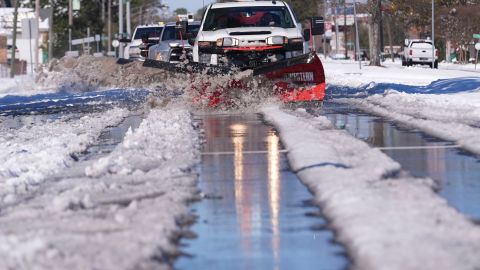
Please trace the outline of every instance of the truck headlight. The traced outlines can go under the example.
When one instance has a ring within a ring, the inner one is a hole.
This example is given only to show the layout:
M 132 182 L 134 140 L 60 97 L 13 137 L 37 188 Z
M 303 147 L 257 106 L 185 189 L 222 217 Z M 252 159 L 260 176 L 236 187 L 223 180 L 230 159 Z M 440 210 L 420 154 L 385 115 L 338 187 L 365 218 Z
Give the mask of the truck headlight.
M 268 37 L 266 40 L 266 44 L 269 45 L 282 45 L 288 43 L 288 38 L 287 38 L 283 36 L 271 36 L 273 37 Z
M 161 53 L 156 53 L 155 58 L 155 60 L 159 61 L 163 61 L 163 57 Z
M 231 47 L 238 46 L 239 44 L 239 40 L 235 38 L 225 37 L 226 38 L 221 38 L 217 39 L 216 43 L 217 47 Z
M 289 39 L 289 43 L 292 44 L 294 44 L 303 43 L 303 39 L 301 38 L 292 38 L 294 39 Z

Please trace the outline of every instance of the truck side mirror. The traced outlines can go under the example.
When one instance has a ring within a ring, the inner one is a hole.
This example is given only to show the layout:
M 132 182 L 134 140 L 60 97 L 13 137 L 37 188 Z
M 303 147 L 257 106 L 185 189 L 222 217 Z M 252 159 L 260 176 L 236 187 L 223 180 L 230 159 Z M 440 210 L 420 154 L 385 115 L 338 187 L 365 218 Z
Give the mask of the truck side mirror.
M 407 47 L 408 47 L 409 41 L 410 40 L 406 39 L 404 41 L 404 46 Z
M 310 41 L 311 35 L 311 29 L 307 28 L 303 30 L 303 35 L 304 39 L 306 42 Z
M 311 29 L 312 35 L 323 35 L 325 31 L 324 24 L 324 18 L 322 17 L 313 17 L 310 19 Z

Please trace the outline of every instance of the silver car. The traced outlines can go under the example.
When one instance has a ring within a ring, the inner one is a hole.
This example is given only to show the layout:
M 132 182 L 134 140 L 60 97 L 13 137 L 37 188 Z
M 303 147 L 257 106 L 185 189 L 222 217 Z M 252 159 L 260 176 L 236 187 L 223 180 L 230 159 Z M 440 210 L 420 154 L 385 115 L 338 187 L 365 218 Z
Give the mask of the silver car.
M 188 37 L 182 37 L 181 32 L 176 26 L 176 22 L 172 22 L 166 24 L 158 44 L 154 45 L 149 48 L 148 57 L 150 59 L 161 61 L 170 62 L 174 63 L 179 62 L 183 60 L 182 56 L 188 58 L 186 59 L 192 60 L 192 47 L 188 41 Z M 195 35 L 198 31 L 200 27 L 200 21 L 188 22 L 188 32 L 190 36 Z

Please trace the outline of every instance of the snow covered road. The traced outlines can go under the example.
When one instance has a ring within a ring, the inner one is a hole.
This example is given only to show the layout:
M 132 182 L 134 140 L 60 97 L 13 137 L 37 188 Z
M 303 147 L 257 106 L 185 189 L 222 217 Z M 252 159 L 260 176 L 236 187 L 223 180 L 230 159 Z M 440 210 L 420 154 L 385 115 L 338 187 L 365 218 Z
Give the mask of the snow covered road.
M 121 110 L 108 111 L 100 116 L 82 116 L 82 124 L 68 123 L 58 120 L 44 126 L 22 127 L 4 143 L 13 149 L 4 157 L 6 165 L 19 162 L 21 153 L 28 153 L 31 160 L 24 165 L 29 169 L 18 175 L 22 180 L 1 177 L 3 200 L 0 209 L 0 269 L 160 269 L 168 266 L 179 252 L 173 242 L 182 234 L 181 226 L 191 220 L 187 205 L 188 201 L 195 199 L 197 191 L 195 167 L 199 160 L 198 140 L 188 111 L 176 105 L 165 108 L 154 108 L 148 111 L 145 119 L 135 131 L 129 130 L 124 139 L 111 153 L 99 159 L 91 158 L 84 161 L 75 162 L 69 154 L 83 150 L 96 139 L 90 132 L 97 135 L 106 124 L 114 124 L 126 114 Z M 20 136 L 26 129 L 40 129 L 29 134 L 39 138 Z M 98 126 L 90 127 L 88 120 L 94 118 Z M 26 151 L 20 151 L 27 145 L 34 145 Z M 41 175 L 42 182 L 33 176 Z M 32 166 L 31 162 L 37 162 L 40 166 Z M 5 188 L 5 185 L 13 186 L 18 188 Z M 102 116 L 110 120 L 100 121 Z M 73 148 L 64 147 L 71 144 Z

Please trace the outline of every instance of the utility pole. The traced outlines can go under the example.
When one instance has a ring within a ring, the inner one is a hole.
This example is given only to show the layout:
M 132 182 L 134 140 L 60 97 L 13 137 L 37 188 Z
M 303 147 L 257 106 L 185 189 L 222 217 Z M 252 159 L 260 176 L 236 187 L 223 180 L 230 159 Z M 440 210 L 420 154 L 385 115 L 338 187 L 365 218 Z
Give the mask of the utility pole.
M 131 13 L 130 0 L 127 0 L 126 3 L 126 22 L 127 32 L 129 36 L 129 38 L 132 33 L 131 30 Z
M 50 0 L 49 17 L 49 24 L 48 43 L 48 61 L 50 61 L 53 57 L 53 17 L 53 10 L 54 12 L 52 0 Z
M 432 69 L 434 69 L 435 61 L 435 28 L 435 11 L 434 0 L 432 0 Z
M 107 50 L 107 54 L 111 49 L 111 45 L 112 41 L 111 36 L 111 21 L 112 23 L 111 16 L 111 1 L 113 0 L 108 0 L 108 15 L 107 32 L 108 39 Z
M 18 12 L 19 0 L 13 0 L 14 2 L 14 13 L 13 24 L 12 43 L 12 51 L 11 64 L 10 77 L 13 78 L 15 74 L 15 62 L 16 44 L 17 28 Z
M 36 70 L 38 69 L 39 61 L 39 39 L 40 33 L 39 33 L 40 13 L 40 0 L 36 0 L 35 3 L 35 19 L 37 22 L 34 30 L 37 34 L 35 38 L 35 43 L 34 47 L 35 51 L 34 57 L 35 55 L 35 62 L 34 60 L 35 66 L 34 70 Z
M 334 11 L 335 21 L 334 19 L 335 27 L 335 39 L 336 43 L 335 50 L 335 58 L 338 54 L 338 41 L 339 29 L 337 19 L 338 15 L 337 8 L 337 1 L 335 0 L 334 3 Z
M 102 23 L 105 23 L 105 0 L 101 0 L 101 17 Z
M 69 0 L 69 18 L 68 22 L 69 26 L 69 51 L 73 50 L 72 49 L 71 41 L 72 39 L 72 35 L 73 17 L 73 7 L 72 0 Z
M 123 36 L 124 29 L 123 28 L 123 20 L 124 22 L 123 15 L 123 0 L 118 0 L 119 10 L 119 17 L 118 15 L 119 21 L 118 20 L 119 28 L 119 33 L 118 37 L 120 40 Z M 120 43 L 119 47 L 119 57 L 122 58 L 123 58 L 123 43 Z
M 348 41 L 347 20 L 346 1 L 347 0 L 343 0 L 344 16 L 344 39 L 345 55 L 345 59 L 349 58 L 348 57 L 348 49 L 347 45 Z
M 324 31 L 323 38 L 323 50 L 325 60 L 327 58 L 326 45 L 326 31 Z M 324 7 L 323 5 L 324 11 L 323 9 L 324 13 L 324 20 L 328 19 L 327 18 L 327 0 L 324 0 Z

